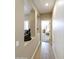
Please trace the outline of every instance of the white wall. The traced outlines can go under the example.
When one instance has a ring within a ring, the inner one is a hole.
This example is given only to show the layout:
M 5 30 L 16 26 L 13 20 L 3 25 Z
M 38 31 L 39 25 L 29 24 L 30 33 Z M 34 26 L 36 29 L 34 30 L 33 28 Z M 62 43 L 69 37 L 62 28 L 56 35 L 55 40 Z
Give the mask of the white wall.
M 60 1 L 56 1 L 56 2 L 53 13 L 52 18 L 52 24 L 53 28 L 52 26 L 53 30 L 52 33 L 53 37 L 52 40 L 53 38 L 52 44 L 53 42 L 53 48 L 55 55 L 56 59 L 64 59 L 64 4 L 62 0 L 58 0 Z
M 16 42 L 19 43 L 19 44 L 20 45 L 16 44 L 17 46 L 15 48 L 15 53 L 16 59 L 19 59 L 17 58 L 22 59 L 22 58 L 25 59 L 31 59 L 31 57 L 32 57 L 37 46 L 39 41 L 39 37 L 37 40 L 37 36 L 38 36 L 40 35 L 35 36 L 32 40 L 28 42 L 24 42 L 24 1 L 22 0 L 15 0 L 15 6 L 16 4 L 15 9 L 15 42 L 16 40 L 15 44 Z M 36 17 L 36 16 L 35 15 L 35 17 Z

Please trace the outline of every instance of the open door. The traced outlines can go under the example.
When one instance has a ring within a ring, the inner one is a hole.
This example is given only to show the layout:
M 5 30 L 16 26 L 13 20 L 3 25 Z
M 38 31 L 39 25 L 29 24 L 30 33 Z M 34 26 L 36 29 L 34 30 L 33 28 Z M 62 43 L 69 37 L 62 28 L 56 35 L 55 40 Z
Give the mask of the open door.
M 48 20 L 42 20 L 41 23 L 41 41 L 44 42 L 49 42 L 50 32 L 50 21 Z

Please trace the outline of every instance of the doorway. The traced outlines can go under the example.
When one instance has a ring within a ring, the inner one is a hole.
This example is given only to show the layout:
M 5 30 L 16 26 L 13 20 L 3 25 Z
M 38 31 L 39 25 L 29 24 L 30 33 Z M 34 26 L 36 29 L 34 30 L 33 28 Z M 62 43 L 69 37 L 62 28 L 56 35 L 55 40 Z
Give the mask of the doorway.
M 42 20 L 41 23 L 41 41 L 44 42 L 49 42 L 50 32 L 50 21 L 48 20 Z

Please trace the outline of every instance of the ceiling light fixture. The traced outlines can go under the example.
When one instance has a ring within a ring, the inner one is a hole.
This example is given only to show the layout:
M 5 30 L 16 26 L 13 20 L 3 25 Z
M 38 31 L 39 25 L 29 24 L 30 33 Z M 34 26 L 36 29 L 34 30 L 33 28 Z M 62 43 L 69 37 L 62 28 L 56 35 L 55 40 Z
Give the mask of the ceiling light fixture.
M 63 5 L 64 3 L 64 1 L 58 1 L 58 5 Z
M 48 3 L 46 3 L 45 6 L 48 6 Z

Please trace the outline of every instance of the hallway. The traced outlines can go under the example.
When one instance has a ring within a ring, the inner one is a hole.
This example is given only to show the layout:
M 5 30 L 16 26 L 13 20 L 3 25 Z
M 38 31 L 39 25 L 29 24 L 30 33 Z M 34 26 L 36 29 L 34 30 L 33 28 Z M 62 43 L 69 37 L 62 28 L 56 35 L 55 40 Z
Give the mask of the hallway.
M 52 48 L 52 47 L 49 43 L 45 42 L 41 42 L 41 43 L 38 50 L 37 51 L 34 57 L 34 59 L 55 59 L 54 54 Z
M 42 33 L 41 36 L 41 42 L 49 42 L 49 36 L 44 33 Z
M 16 38 L 15 42 L 16 46 L 15 49 L 16 47 L 15 51 L 16 49 L 15 55 L 16 53 L 16 59 L 17 59 L 18 56 L 18 59 L 64 59 L 64 6 L 62 1 L 50 0 L 51 1 L 47 0 L 26 0 L 22 1 L 18 0 L 16 2 L 16 31 L 15 35 L 16 33 Z M 47 21 L 43 23 L 42 22 L 42 21 Z M 42 26 L 40 25 L 43 24 Z M 41 45 L 40 43 L 41 41 Z

